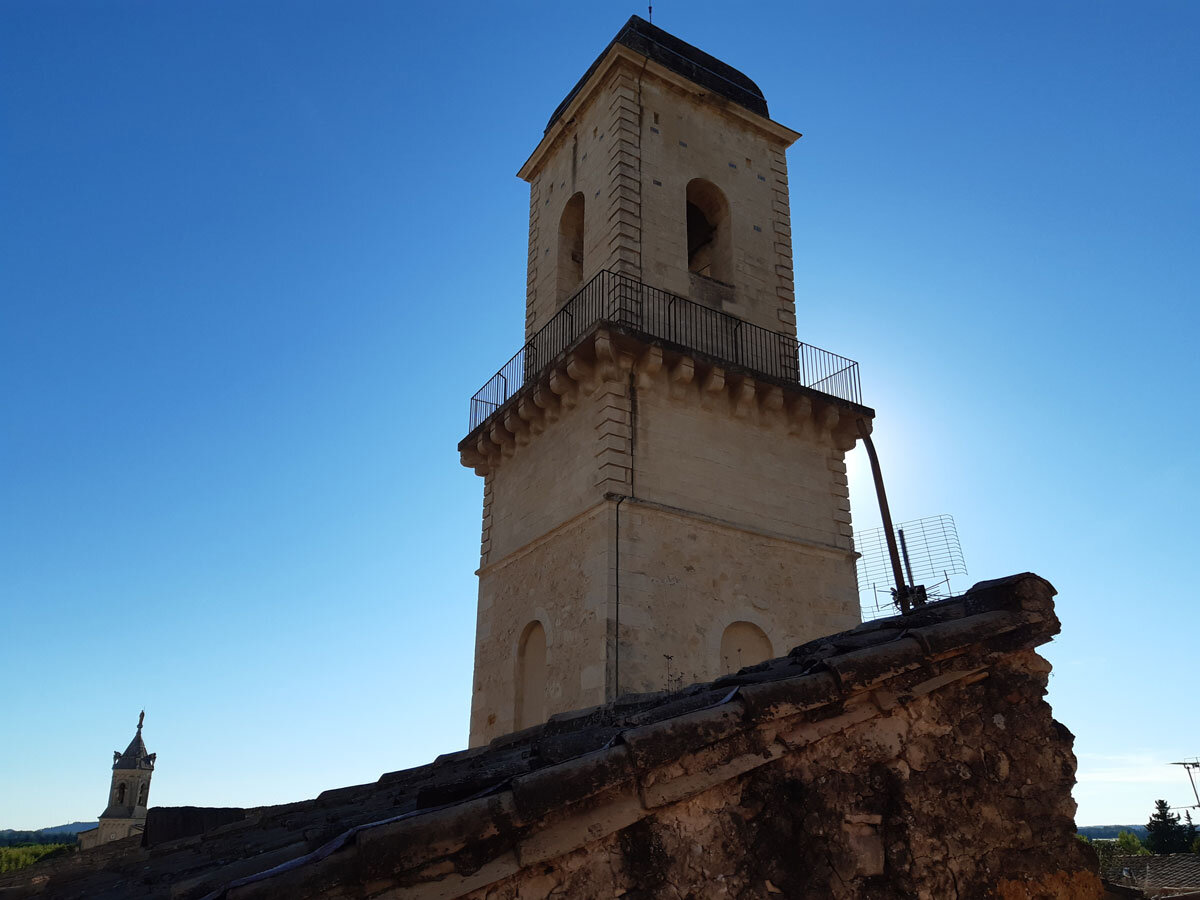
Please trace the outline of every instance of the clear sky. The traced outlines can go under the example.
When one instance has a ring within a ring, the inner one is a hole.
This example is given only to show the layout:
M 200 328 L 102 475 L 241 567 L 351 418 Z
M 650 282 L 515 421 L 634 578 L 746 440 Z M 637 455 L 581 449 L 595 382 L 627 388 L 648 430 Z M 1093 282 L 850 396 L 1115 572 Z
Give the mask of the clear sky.
M 159 754 L 152 803 L 252 806 L 300 799 L 466 746 L 482 482 L 457 461 L 471 394 L 518 348 L 522 335 L 528 192 L 514 174 L 537 142 L 549 113 L 638 5 L 221 0 L 206 2 L 0 1 L 0 590 L 0 679 L 0 827 L 31 828 L 96 817 L 105 803 L 112 749 L 124 749 L 144 706 L 148 747 Z M 1191 793 L 1172 761 L 1200 753 L 1196 707 L 1197 299 L 1200 6 L 1193 2 L 663 2 L 656 3 L 654 22 L 747 72 L 764 89 L 774 119 L 805 133 L 789 154 L 800 338 L 858 360 L 896 518 L 954 514 L 972 581 L 1031 569 L 1057 585 L 1063 634 L 1044 650 L 1054 665 L 1048 699 L 1077 738 L 1079 823 L 1145 822 L 1158 796 L 1182 805 Z M 857 526 L 878 524 L 862 449 L 851 455 Z

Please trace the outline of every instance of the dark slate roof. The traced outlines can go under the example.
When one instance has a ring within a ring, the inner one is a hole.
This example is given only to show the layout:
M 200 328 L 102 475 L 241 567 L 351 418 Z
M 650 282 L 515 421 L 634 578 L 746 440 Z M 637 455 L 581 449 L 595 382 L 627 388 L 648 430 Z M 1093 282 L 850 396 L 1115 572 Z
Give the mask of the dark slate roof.
M 597 817 L 615 793 L 652 776 L 639 795 L 696 789 L 674 780 L 678 761 L 697 753 L 737 753 L 730 765 L 706 766 L 704 776 L 725 780 L 738 765 L 762 765 L 783 751 L 760 743 L 762 727 L 782 718 L 814 722 L 814 734 L 860 715 L 877 715 L 879 702 L 899 703 L 975 675 L 1006 654 L 1038 646 L 1058 632 L 1050 584 L 1029 573 L 978 584 L 961 597 L 930 604 L 909 615 L 876 620 L 795 648 L 790 654 L 681 691 L 624 696 L 606 705 L 554 715 L 546 723 L 495 739 L 489 745 L 443 755 L 427 766 L 384 774 L 376 782 L 326 791 L 314 800 L 249 810 L 149 809 L 143 848 L 121 841 L 22 870 L 26 874 L 0 876 L 0 893 L 4 898 L 34 895 L 101 900 L 168 896 L 176 900 L 318 897 L 326 885 L 340 884 L 350 892 L 382 853 L 389 869 L 411 886 L 434 872 L 478 871 L 481 879 L 491 870 L 479 854 L 512 845 L 527 860 L 551 809 Z M 849 706 L 871 691 L 874 701 Z
M 549 131 L 581 89 L 613 46 L 619 44 L 647 57 L 704 88 L 764 117 L 769 117 L 767 104 L 763 93 L 753 81 L 740 71 L 661 29 L 634 14 L 627 22 L 562 101 L 551 116 L 545 130 Z
M 149 754 L 142 738 L 141 727 L 139 726 L 134 737 L 129 744 L 124 752 L 119 754 L 114 751 L 114 759 L 113 770 L 153 769 L 156 754 Z

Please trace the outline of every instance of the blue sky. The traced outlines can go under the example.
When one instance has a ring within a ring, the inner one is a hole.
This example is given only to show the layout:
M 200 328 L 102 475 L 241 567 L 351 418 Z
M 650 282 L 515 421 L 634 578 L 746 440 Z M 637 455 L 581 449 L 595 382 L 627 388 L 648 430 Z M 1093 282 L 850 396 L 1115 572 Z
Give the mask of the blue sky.
M 153 804 L 252 805 L 297 800 L 466 746 L 482 482 L 457 463 L 469 396 L 520 346 L 528 189 L 516 176 L 554 106 L 636 7 L 609 3 L 414 5 L 378 2 L 4 2 L 0 3 L 0 593 L 6 626 L 0 631 L 0 829 L 95 818 L 105 801 L 111 750 L 124 747 L 144 706 L 147 744 L 159 754 Z M 1145 822 L 1157 797 L 1184 804 L 1191 791 L 1171 761 L 1200 753 L 1195 674 L 1196 384 L 1200 7 L 1192 3 L 656 3 L 654 22 L 747 72 L 764 89 L 775 119 L 805 134 L 789 154 L 800 338 L 859 360 L 895 516 L 955 515 L 972 581 L 1031 569 L 1057 585 L 1064 632 L 1045 652 L 1055 666 L 1048 699 L 1077 738 L 1079 823 Z M 850 460 L 857 526 L 878 524 L 860 449 Z

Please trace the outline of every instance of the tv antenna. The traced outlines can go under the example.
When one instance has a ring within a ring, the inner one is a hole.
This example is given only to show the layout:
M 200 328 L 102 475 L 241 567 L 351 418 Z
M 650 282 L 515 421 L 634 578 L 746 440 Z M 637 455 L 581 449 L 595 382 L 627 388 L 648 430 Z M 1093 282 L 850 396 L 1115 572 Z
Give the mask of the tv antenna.
M 1200 809 L 1200 791 L 1198 791 L 1194 775 L 1194 771 L 1200 768 L 1200 758 L 1191 758 L 1193 759 L 1172 763 L 1172 764 L 1184 767 L 1188 775 L 1196 801 L 1193 805 L 1174 807 L 1176 809 Z
M 863 621 L 894 615 L 896 599 L 891 588 L 892 576 L 889 544 L 894 547 L 898 546 L 908 584 L 924 598 L 934 600 L 952 596 L 951 577 L 968 575 L 954 519 L 946 513 L 892 525 L 891 542 L 884 527 L 855 532 L 854 547 L 861 554 L 856 564 Z

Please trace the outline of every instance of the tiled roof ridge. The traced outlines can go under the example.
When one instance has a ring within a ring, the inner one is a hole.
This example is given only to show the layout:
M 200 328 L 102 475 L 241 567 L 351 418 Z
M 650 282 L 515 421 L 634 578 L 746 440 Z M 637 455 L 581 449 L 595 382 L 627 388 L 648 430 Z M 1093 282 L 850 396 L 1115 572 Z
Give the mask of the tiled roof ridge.
M 1170 854 L 1136 855 L 1115 855 L 1105 869 L 1105 877 L 1121 883 L 1123 869 L 1129 869 L 1135 886 L 1146 888 L 1161 888 L 1200 889 L 1200 855 L 1192 853 L 1176 853 Z
M 784 753 L 891 710 L 896 705 L 960 681 L 981 679 L 996 656 L 1041 645 L 1058 632 L 1050 584 L 1036 575 L 1025 573 L 978 584 L 962 596 L 923 607 L 909 616 L 879 620 L 798 647 L 787 656 L 675 693 L 625 696 L 605 706 L 554 716 L 545 724 L 494 740 L 489 746 L 444 755 L 428 767 L 383 775 L 377 784 L 413 782 L 444 767 L 454 778 L 419 789 L 416 809 L 346 829 L 311 852 L 228 883 L 206 895 L 205 900 L 266 896 L 284 878 L 300 897 L 305 887 L 286 875 L 321 866 L 323 884 L 353 862 L 369 867 L 372 854 L 400 855 L 416 884 L 429 877 L 458 879 L 457 890 L 464 893 L 630 825 L 657 810 L 780 757 Z M 469 873 L 446 872 L 447 859 L 467 845 L 493 842 L 504 832 L 512 846 Z M 361 786 L 323 793 L 318 802 L 365 789 Z M 690 770 L 686 762 L 703 754 L 715 758 Z

